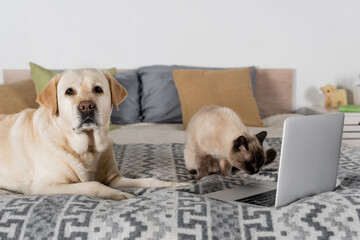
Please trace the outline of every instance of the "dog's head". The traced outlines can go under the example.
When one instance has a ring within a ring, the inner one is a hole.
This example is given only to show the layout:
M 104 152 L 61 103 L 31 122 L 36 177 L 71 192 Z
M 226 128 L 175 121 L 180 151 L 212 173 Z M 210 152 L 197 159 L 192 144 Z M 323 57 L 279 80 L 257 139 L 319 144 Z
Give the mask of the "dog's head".
M 43 91 L 37 96 L 37 102 L 52 112 L 50 113 L 59 118 L 62 123 L 70 125 L 75 133 L 99 129 L 105 125 L 109 125 L 112 103 L 118 110 L 118 105 L 124 100 L 127 95 L 126 91 L 108 72 L 95 69 L 83 69 L 79 70 L 69 70 L 57 75 L 51 80 Z

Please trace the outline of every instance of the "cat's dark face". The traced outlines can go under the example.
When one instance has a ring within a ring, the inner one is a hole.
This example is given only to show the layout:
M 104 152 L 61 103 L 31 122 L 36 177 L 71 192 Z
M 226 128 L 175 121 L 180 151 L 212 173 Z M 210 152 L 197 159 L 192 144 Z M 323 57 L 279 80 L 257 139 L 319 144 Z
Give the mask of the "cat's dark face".
M 235 167 L 244 171 L 248 174 L 254 174 L 258 173 L 260 169 L 263 165 L 271 162 L 275 159 L 276 155 L 276 151 L 274 149 L 270 149 L 265 153 L 264 149 L 262 144 L 266 137 L 267 133 L 266 131 L 263 131 L 254 136 L 252 135 L 247 135 L 239 137 L 233 141 L 233 147 L 229 156 L 229 162 Z

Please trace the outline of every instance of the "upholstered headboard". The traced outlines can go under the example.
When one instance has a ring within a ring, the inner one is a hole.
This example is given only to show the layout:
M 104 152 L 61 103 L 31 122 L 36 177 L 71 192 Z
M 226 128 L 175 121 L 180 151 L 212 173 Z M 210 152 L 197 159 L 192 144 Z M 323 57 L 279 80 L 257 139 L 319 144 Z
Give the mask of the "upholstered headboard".
M 12 83 L 20 81 L 28 80 L 32 79 L 31 70 L 29 69 L 4 69 L 3 72 L 3 79 L 5 84 L 8 83 Z M 117 72 L 121 72 L 128 71 L 127 69 L 118 69 Z
M 293 112 L 293 101 L 294 69 L 267 69 L 257 68 L 256 70 L 255 93 L 255 97 L 261 116 L 268 116 L 276 114 L 287 113 Z M 11 83 L 24 80 L 28 80 L 32 78 L 30 70 L 12 70 L 4 69 L 3 74 L 4 83 Z M 118 70 L 120 72 L 127 70 Z
M 8 83 L 12 83 L 25 80 L 29 80 L 32 79 L 31 70 L 21 70 L 15 69 L 17 70 L 12 70 L 4 69 L 3 72 L 3 79 L 5 84 Z
M 256 71 L 255 90 L 255 97 L 259 110 L 259 111 L 262 116 L 268 116 L 276 114 L 286 113 L 290 113 L 294 111 L 293 107 L 294 93 L 294 69 L 262 69 L 258 68 Z

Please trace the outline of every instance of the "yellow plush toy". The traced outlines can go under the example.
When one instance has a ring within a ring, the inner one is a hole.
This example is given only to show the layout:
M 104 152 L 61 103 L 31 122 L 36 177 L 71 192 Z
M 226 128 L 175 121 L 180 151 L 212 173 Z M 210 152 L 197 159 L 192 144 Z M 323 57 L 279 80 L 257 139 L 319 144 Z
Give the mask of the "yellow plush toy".
M 321 92 L 322 90 L 323 92 L 326 97 L 325 103 L 325 107 L 338 107 L 339 102 L 340 104 L 341 105 L 346 105 L 347 103 L 347 95 L 345 89 L 337 89 L 335 86 L 328 84 L 325 86 L 320 88 Z

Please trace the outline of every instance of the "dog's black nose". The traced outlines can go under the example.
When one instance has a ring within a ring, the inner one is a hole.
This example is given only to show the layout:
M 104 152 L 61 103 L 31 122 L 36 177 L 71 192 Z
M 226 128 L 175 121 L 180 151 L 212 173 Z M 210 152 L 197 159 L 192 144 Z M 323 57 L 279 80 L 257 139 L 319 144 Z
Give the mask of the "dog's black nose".
M 80 102 L 78 107 L 81 112 L 87 114 L 91 113 L 92 112 L 93 112 L 96 107 L 96 106 L 94 102 L 89 100 L 85 100 L 87 101 L 82 101 Z

